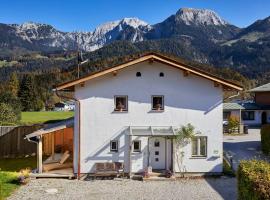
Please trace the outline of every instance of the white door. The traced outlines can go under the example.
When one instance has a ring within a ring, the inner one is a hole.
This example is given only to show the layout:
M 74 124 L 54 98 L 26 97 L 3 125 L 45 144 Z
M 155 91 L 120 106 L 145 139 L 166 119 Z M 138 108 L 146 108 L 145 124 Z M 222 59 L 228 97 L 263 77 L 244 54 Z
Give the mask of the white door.
M 165 138 L 159 137 L 153 137 L 149 139 L 149 151 L 150 155 L 149 160 L 149 164 L 152 168 L 153 169 L 164 169 L 166 168 L 165 163 L 166 163 L 165 156 L 166 153 L 165 148 Z

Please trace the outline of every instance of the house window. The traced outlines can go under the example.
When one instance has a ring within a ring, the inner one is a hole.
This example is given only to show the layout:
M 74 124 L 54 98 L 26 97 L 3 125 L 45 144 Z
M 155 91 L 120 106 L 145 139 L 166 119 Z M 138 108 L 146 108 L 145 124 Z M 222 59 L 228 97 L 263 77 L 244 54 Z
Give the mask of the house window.
M 126 96 L 115 96 L 115 109 L 113 110 L 121 112 L 123 111 L 127 111 L 128 109 L 128 97 Z
M 192 139 L 192 156 L 195 157 L 206 157 L 207 155 L 207 137 L 203 137 L 205 136 L 201 137 L 196 137 Z
M 137 72 L 136 75 L 137 77 L 141 77 L 141 72 Z
M 141 142 L 142 141 L 137 140 L 133 141 L 133 152 L 141 152 Z
M 156 111 L 164 110 L 164 96 L 152 96 L 152 110 L 158 110 Z
M 160 72 L 159 76 L 162 77 L 164 77 L 164 73 L 162 72 Z
M 155 147 L 159 147 L 160 145 L 159 141 L 155 141 L 154 144 Z
M 223 118 L 224 120 L 228 120 L 231 115 L 231 112 L 229 111 L 224 111 L 223 114 Z
M 242 120 L 254 120 L 255 118 L 255 116 L 254 111 L 242 111 Z
M 117 140 L 113 140 L 111 141 L 110 142 L 110 151 L 113 152 L 118 152 L 118 141 Z

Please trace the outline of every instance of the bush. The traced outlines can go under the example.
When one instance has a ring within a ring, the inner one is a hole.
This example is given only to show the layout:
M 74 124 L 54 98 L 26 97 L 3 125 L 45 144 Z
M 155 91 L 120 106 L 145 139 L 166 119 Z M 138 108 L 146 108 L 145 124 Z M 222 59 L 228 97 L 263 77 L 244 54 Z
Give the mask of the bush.
M 229 133 L 233 133 L 238 132 L 239 127 L 240 123 L 239 121 L 239 117 L 235 116 L 230 116 L 228 120 L 228 131 Z
M 0 125 L 9 125 L 15 123 L 16 123 L 17 119 L 17 117 L 15 113 L 10 105 L 4 103 L 0 103 Z
M 267 125 L 263 125 L 261 129 L 261 144 L 263 153 L 268 154 L 266 155 L 270 155 L 270 126 L 269 124 Z
M 265 200 L 270 199 L 270 164 L 265 161 L 251 160 L 249 161 L 241 161 L 239 166 L 237 175 L 238 183 L 238 199 L 242 200 Z

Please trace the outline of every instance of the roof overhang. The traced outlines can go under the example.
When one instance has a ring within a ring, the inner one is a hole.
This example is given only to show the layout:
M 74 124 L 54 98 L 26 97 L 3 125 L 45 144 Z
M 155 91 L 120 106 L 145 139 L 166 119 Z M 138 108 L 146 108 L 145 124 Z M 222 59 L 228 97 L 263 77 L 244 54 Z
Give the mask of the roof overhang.
M 47 124 L 42 128 L 32 133 L 25 136 L 26 139 L 30 139 L 35 137 L 50 133 L 67 128 L 70 128 L 74 126 L 74 119 L 72 118 L 58 122 L 57 123 Z
M 58 85 L 55 89 L 59 91 L 59 90 L 64 91 L 74 91 L 75 84 L 76 85 L 77 85 L 85 83 L 85 82 L 104 75 L 116 72 L 123 69 L 143 62 L 148 61 L 154 62 L 154 61 L 162 63 L 176 68 L 188 73 L 188 74 L 192 74 L 209 80 L 214 82 L 217 86 L 220 85 L 222 86 L 224 90 L 235 90 L 239 91 L 243 90 L 243 87 L 237 84 L 227 80 L 218 77 L 212 74 L 208 73 L 196 68 L 191 66 L 172 59 L 158 54 L 152 53 L 140 57 L 122 64 L 115 66 L 111 68 L 96 72 L 84 77 L 71 81 Z

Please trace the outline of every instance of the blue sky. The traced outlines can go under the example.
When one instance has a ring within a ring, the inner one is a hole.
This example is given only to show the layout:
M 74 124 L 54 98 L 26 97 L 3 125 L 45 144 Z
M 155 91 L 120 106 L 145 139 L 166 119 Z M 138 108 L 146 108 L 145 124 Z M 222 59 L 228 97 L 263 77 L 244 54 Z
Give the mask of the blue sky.
M 120 19 L 126 17 L 137 17 L 151 24 L 163 21 L 164 19 L 173 14 L 180 8 L 184 7 L 199 8 L 205 8 L 213 10 L 226 20 L 235 25 L 242 27 L 249 25 L 258 19 L 262 19 L 270 15 L 270 0 L 42 0 L 1 0 L 0 15 L 0 23 L 22 23 L 26 21 L 31 21 L 51 24 L 61 31 L 72 31 L 76 30 L 85 31 L 91 31 L 97 26 L 105 22 Z

